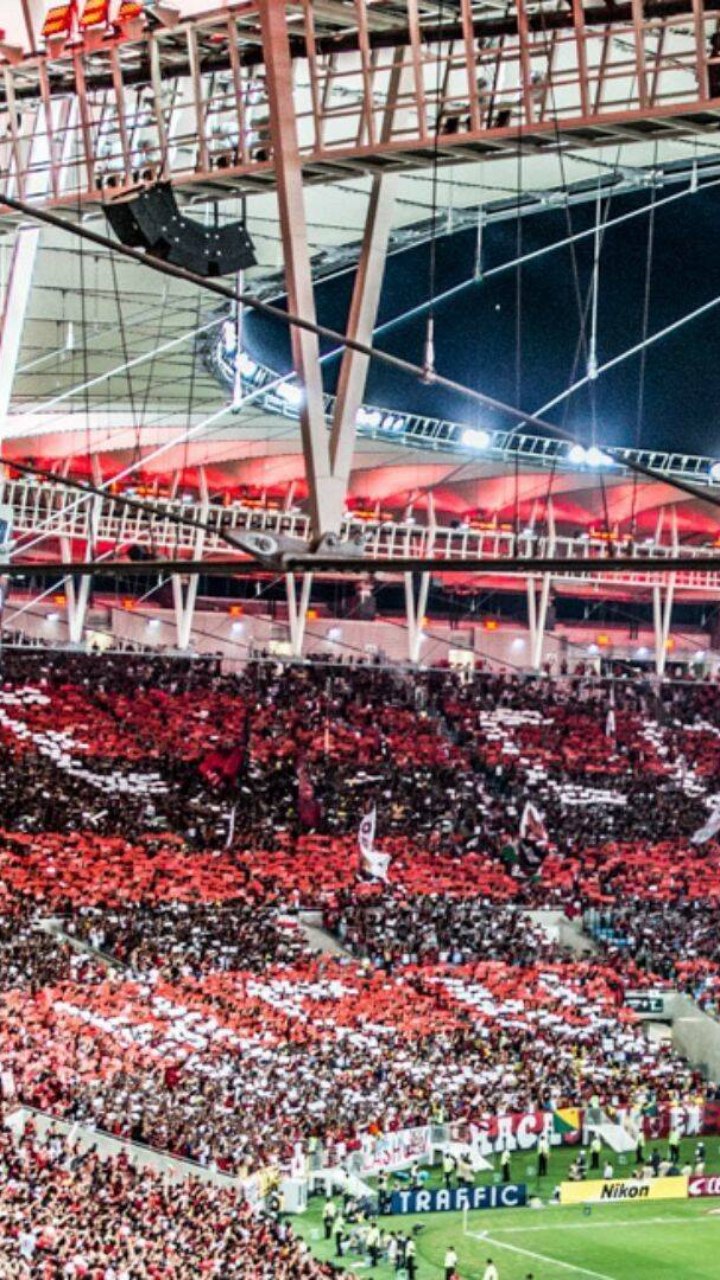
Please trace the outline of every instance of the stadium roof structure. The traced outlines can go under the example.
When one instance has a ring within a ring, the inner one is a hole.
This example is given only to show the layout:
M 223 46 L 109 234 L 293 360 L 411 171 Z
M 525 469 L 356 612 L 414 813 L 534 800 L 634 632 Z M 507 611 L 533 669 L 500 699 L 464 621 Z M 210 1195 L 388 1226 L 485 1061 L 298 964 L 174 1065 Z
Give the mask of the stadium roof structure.
M 482 0 L 249 0 L 214 8 L 197 0 L 126 5 L 77 3 L 55 6 L 52 21 L 42 0 L 9 0 L 3 8 L 0 78 L 3 327 L 0 345 L 0 419 L 6 460 L 31 460 L 59 474 L 85 475 L 100 494 L 156 479 L 155 500 L 171 504 L 184 490 L 202 506 L 221 493 L 237 510 L 264 507 L 297 520 L 293 528 L 313 548 L 343 540 L 349 524 L 449 530 L 446 562 L 468 529 L 516 539 L 528 529 L 545 538 L 618 546 L 624 538 L 699 555 L 715 543 L 720 475 L 713 458 L 580 446 L 522 417 L 521 406 L 505 405 L 492 429 L 384 409 L 363 397 L 368 366 L 383 355 L 372 339 L 385 258 L 411 244 L 433 241 L 451 199 L 456 224 L 475 227 L 596 198 L 599 191 L 656 191 L 684 198 L 714 179 L 720 111 L 719 11 L 699 0 L 599 4 Z M 293 374 L 242 358 L 242 306 L 219 305 L 191 276 L 157 274 L 144 263 L 79 237 L 84 228 L 108 233 L 102 208 L 168 179 L 182 207 L 208 223 L 244 218 L 258 261 L 235 285 L 256 300 L 283 298 L 305 328 L 292 327 Z M 350 271 L 356 281 L 336 398 L 325 393 L 321 375 L 312 282 Z M 44 483 L 12 479 L 20 556 L 34 536 L 39 555 L 55 545 L 50 530 L 26 525 Z M 201 353 L 234 324 L 235 381 L 225 388 Z M 39 226 L 31 211 L 53 210 L 64 225 Z M 435 381 L 430 330 L 426 363 L 414 375 Z M 424 553 L 431 556 L 442 540 L 425 532 Z M 716 590 L 709 567 L 699 590 Z M 474 410 L 483 393 L 467 389 Z

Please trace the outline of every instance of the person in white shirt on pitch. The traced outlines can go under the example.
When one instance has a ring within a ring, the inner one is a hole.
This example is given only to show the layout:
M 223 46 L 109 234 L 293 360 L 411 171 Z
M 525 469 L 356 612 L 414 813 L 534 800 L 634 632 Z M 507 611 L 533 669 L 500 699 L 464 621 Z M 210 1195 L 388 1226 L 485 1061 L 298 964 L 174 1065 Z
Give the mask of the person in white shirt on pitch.
M 458 1256 L 456 1251 L 451 1244 L 446 1251 L 444 1258 L 444 1272 L 445 1280 L 451 1280 L 455 1273 L 458 1260 Z
M 499 1280 L 499 1273 L 492 1259 L 488 1258 L 486 1268 L 483 1275 L 483 1280 Z

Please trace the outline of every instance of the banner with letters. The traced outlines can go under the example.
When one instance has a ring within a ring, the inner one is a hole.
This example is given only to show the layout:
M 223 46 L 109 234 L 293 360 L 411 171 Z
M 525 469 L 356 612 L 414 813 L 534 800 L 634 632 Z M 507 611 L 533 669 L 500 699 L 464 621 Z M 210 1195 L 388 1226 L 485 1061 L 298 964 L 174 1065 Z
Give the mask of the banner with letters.
M 384 1170 L 390 1172 L 424 1160 L 430 1161 L 432 1157 L 432 1131 L 430 1125 L 418 1127 L 385 1134 L 379 1137 L 364 1136 L 361 1141 L 361 1149 L 352 1156 L 352 1169 L 360 1176 L 370 1176 Z
M 551 1146 L 577 1145 L 581 1142 L 583 1127 L 583 1112 L 575 1107 L 553 1111 L 540 1111 L 492 1116 L 479 1123 L 470 1125 L 467 1140 L 473 1150 L 484 1156 L 500 1153 L 506 1149 L 511 1152 L 533 1150 L 543 1136 Z
M 392 1192 L 388 1212 L 394 1215 L 461 1211 L 466 1208 L 470 1210 L 511 1208 L 524 1207 L 527 1203 L 527 1185 L 507 1183 L 503 1184 L 446 1189 L 440 1188 L 416 1191 L 404 1190 Z
M 703 1197 L 720 1197 L 720 1175 L 691 1175 L 688 1180 L 688 1194 L 689 1198 Z
M 655 991 L 626 991 L 624 1004 L 642 1017 L 663 1017 L 665 1013 L 667 993 Z
M 688 1194 L 688 1177 L 683 1176 L 642 1180 L 638 1179 L 592 1180 L 584 1182 L 562 1182 L 560 1188 L 560 1204 L 631 1202 L 651 1200 L 684 1199 Z
M 681 1136 L 690 1137 L 717 1134 L 720 1130 L 720 1102 L 709 1102 L 704 1104 L 661 1105 L 653 1115 L 648 1115 L 643 1118 L 643 1130 L 646 1139 L 653 1141 L 668 1138 L 671 1132 L 676 1129 Z

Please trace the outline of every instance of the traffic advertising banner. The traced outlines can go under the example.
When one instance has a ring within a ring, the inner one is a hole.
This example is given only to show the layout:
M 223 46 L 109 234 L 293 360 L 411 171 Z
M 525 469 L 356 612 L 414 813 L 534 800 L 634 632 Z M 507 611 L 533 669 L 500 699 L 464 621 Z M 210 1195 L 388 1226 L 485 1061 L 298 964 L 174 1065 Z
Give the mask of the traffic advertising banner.
M 470 1210 L 515 1208 L 527 1205 L 527 1186 L 523 1184 L 507 1184 L 413 1191 L 405 1190 L 393 1192 L 388 1210 L 389 1214 L 416 1214 L 436 1212 L 457 1212 L 466 1208 Z

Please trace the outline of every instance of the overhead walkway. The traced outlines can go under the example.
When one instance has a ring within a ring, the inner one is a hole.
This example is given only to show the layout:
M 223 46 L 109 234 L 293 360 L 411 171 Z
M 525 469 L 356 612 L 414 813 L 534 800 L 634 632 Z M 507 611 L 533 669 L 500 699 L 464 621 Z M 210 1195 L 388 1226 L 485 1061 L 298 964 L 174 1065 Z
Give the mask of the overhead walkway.
M 275 162 L 280 144 L 274 76 L 277 45 L 288 38 L 293 77 L 292 94 L 304 183 L 330 182 L 356 175 L 420 169 L 434 162 L 458 163 L 568 148 L 623 147 L 632 142 L 711 134 L 720 124 L 720 51 L 714 47 L 717 8 L 700 0 L 631 0 L 625 3 L 528 4 L 515 0 L 503 10 L 480 0 L 444 4 L 413 0 L 378 6 L 366 0 L 281 3 L 249 0 L 233 12 L 208 6 L 208 14 L 182 21 L 167 4 L 147 26 L 135 19 L 107 30 L 74 31 L 71 12 L 39 54 L 5 46 L 6 65 L 0 87 L 0 115 L 4 117 L 2 166 L 12 190 L 78 214 L 143 181 L 164 175 L 189 200 L 269 190 L 283 180 Z

